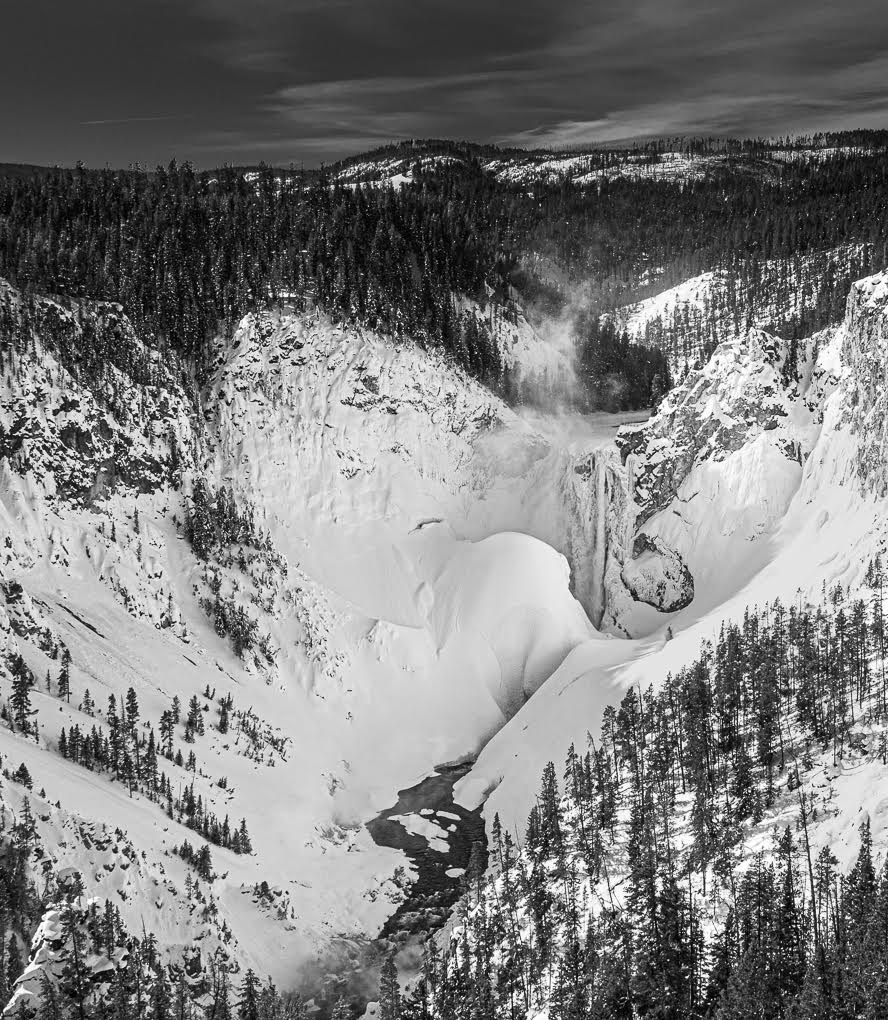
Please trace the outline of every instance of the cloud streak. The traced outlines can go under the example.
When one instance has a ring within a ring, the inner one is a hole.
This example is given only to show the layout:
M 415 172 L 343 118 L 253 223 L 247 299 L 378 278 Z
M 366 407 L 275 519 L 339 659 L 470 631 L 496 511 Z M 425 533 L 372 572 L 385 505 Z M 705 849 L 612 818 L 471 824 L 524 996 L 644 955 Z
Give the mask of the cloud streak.
M 84 120 L 79 123 L 85 126 L 98 126 L 143 123 L 147 123 L 183 120 L 188 119 L 189 115 L 185 114 L 178 114 L 174 115 L 151 115 L 139 116 L 119 117 L 103 119 L 94 119 Z

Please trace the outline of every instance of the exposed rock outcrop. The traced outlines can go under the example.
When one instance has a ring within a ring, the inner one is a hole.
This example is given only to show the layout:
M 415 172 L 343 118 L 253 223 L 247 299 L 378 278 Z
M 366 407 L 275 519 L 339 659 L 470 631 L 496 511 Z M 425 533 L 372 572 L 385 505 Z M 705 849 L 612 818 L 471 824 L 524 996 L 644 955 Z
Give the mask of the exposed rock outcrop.
M 616 441 L 631 474 L 633 495 L 639 507 L 639 527 L 671 503 L 696 465 L 706 461 L 721 463 L 766 433 L 771 446 L 789 460 L 798 463 L 802 456 L 801 442 L 794 426 L 793 409 L 799 398 L 797 370 L 790 362 L 790 345 L 762 331 L 752 330 L 745 338 L 720 344 L 709 361 L 695 369 L 665 397 L 657 413 L 646 423 L 621 429 Z
M 857 439 L 855 461 L 857 473 L 865 490 L 884 497 L 888 490 L 888 271 L 858 282 L 853 286 L 848 299 L 842 346 L 842 359 L 848 369 L 846 387 L 851 428 Z
M 694 596 L 694 584 L 692 575 L 677 553 L 658 539 L 641 532 L 635 539 L 631 558 L 625 563 L 620 578 L 636 600 L 647 604 L 665 613 L 675 612 L 690 605 Z

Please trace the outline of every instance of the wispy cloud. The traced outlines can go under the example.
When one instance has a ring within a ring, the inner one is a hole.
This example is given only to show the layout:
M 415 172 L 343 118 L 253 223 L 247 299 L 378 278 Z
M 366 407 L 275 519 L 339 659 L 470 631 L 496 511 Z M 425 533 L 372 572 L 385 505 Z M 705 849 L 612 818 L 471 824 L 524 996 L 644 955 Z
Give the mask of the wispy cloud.
M 542 147 L 559 147 L 670 134 L 762 134 L 833 127 L 855 123 L 878 124 L 888 108 L 888 68 L 884 43 L 888 36 L 888 8 L 879 0 L 847 0 L 841 9 L 813 0 L 650 0 L 604 0 L 593 8 L 573 0 L 556 0 L 547 29 L 532 38 L 516 26 L 536 5 L 534 0 L 517 0 L 509 16 L 467 63 L 448 53 L 447 40 L 435 54 L 428 53 L 434 37 L 420 35 L 414 49 L 430 55 L 425 67 L 416 71 L 414 56 L 371 67 L 364 74 L 321 75 L 276 89 L 263 109 L 308 150 L 341 152 L 344 139 L 360 146 L 404 136 L 435 135 L 491 139 L 504 143 Z M 489 0 L 477 0 L 471 11 L 460 2 L 452 6 L 452 18 L 484 21 Z M 382 20 L 368 27 L 363 49 L 376 50 L 369 42 L 391 31 L 400 39 L 399 29 Z M 364 11 L 400 10 L 400 0 L 366 0 Z M 849 16 L 848 5 L 859 9 L 867 33 Z M 467 27 L 464 35 L 476 47 L 478 34 Z
M 170 115 L 150 115 L 130 116 L 84 120 L 79 123 L 84 126 L 99 126 L 171 121 L 180 121 L 190 119 L 190 114 L 172 114 Z
M 848 126 L 888 127 L 888 54 L 864 34 L 852 39 L 836 25 L 833 12 L 815 7 L 810 16 L 786 22 L 782 6 L 777 20 L 763 16 L 766 33 L 755 19 L 736 34 L 720 32 L 707 40 L 705 17 L 695 27 L 703 35 L 691 43 L 692 33 L 676 46 L 672 58 L 657 57 L 650 70 L 623 90 L 603 89 L 595 97 L 579 88 L 594 116 L 583 115 L 582 102 L 565 104 L 574 114 L 544 120 L 497 136 L 500 142 L 537 147 L 566 147 L 663 135 L 710 134 L 760 135 L 835 129 Z M 603 68 L 622 81 L 637 59 L 616 47 L 601 55 Z M 569 66 L 574 55 L 593 52 L 579 40 L 564 44 L 564 66 Z M 885 28 L 878 37 L 888 39 L 888 8 L 879 7 L 871 23 Z M 700 51 L 696 55 L 687 48 L 693 45 Z M 694 4 L 679 3 L 685 9 Z

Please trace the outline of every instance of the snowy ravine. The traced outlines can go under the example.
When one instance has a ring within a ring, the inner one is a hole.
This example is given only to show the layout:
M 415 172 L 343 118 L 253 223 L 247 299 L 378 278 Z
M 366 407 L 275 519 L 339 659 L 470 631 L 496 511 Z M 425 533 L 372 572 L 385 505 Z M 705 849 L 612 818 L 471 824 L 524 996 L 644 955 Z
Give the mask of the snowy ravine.
M 171 951 L 198 947 L 205 958 L 217 950 L 288 987 L 336 940 L 374 937 L 399 906 L 410 878 L 404 854 L 376 845 L 363 825 L 441 763 L 473 756 L 593 628 L 570 591 L 568 563 L 545 542 L 573 534 L 577 554 L 593 516 L 568 452 L 542 431 L 547 422 L 527 422 L 457 370 L 417 348 L 338 328 L 319 316 L 250 315 L 219 353 L 218 370 L 198 399 L 182 368 L 146 348 L 114 306 L 66 306 L 39 299 L 32 310 L 11 287 L 2 298 L 19 325 L 19 342 L 4 350 L 2 399 L 4 699 L 10 697 L 10 667 L 19 653 L 39 682 L 32 696 L 41 739 L 0 730 L 3 765 L 30 771 L 40 840 L 60 867 L 81 870 L 87 895 L 106 895 L 114 872 L 125 922 L 136 931 L 145 923 Z M 184 708 L 197 696 L 206 717 L 206 733 L 186 744 L 183 718 L 176 729 L 175 747 L 196 757 L 196 773 L 161 759 L 176 795 L 192 785 L 209 812 L 249 823 L 254 853 L 240 856 L 213 845 L 212 911 L 181 895 L 189 868 L 171 851 L 197 836 L 144 797 L 60 757 L 61 729 L 107 727 L 109 695 L 122 700 L 134 689 L 143 730 L 156 727 L 176 696 Z M 230 493 L 264 539 L 196 558 L 183 532 L 197 482 Z M 215 593 L 254 621 L 258 639 L 239 657 L 206 608 Z M 59 835 L 111 820 L 115 828 L 100 843 L 137 847 L 126 869 L 107 868 L 94 840 Z M 522 343 L 508 339 L 532 370 L 534 354 L 551 367 L 553 354 L 526 330 Z M 57 679 L 64 648 L 71 656 L 71 698 L 59 700 Z M 100 373 L 79 360 L 87 332 L 104 358 Z M 583 425 L 599 446 L 615 433 L 611 422 Z M 220 698 L 233 700 L 231 729 L 219 732 Z M 562 487 L 586 515 L 576 524 Z M 81 710 L 88 689 L 96 714 Z
M 457 803 L 520 832 L 543 765 L 589 729 L 629 684 L 652 681 L 692 659 L 702 638 L 747 604 L 819 589 L 824 580 L 854 584 L 883 539 L 888 277 L 862 282 L 851 294 L 846 324 L 811 339 L 791 372 L 781 343 L 758 331 L 724 344 L 671 394 L 650 421 L 518 414 L 458 370 L 422 349 L 332 324 L 321 315 L 248 315 L 218 352 L 216 372 L 199 395 L 182 369 L 145 347 L 115 306 L 62 307 L 42 298 L 26 321 L 21 296 L 4 284 L 0 298 L 23 325 L 0 365 L 0 694 L 9 701 L 11 663 L 18 654 L 34 673 L 39 740 L 0 726 L 1 763 L 12 773 L 24 762 L 33 780 L 32 807 L 48 870 L 77 869 L 87 896 L 112 897 L 132 931 L 146 927 L 172 955 L 217 953 L 291 988 L 344 940 L 374 939 L 404 899 L 411 876 L 403 853 L 376 844 L 364 826 L 443 763 L 478 760 L 456 787 Z M 202 838 L 167 816 L 161 805 L 59 755 L 60 730 L 106 724 L 109 695 L 123 699 L 131 687 L 138 697 L 141 727 L 156 726 L 176 695 L 184 709 L 197 696 L 206 728 L 188 745 L 180 722 L 175 745 L 196 757 L 195 771 L 163 761 L 172 784 L 193 789 L 216 815 L 249 825 L 252 854 L 211 847 L 215 877 L 199 897 L 183 895 L 192 873 L 174 849 Z M 229 492 L 263 540 L 217 549 L 201 561 L 184 535 L 195 484 Z M 240 656 L 207 608 L 214 600 L 243 610 L 255 624 L 255 638 Z M 527 327 L 513 349 L 527 379 L 553 354 Z M 69 341 L 86 329 L 108 347 L 107 364 L 98 378 Z M 71 653 L 71 701 L 56 696 L 61 648 Z M 27 790 L 4 779 L 3 810 L 18 817 Z M 238 723 L 221 733 L 219 701 L 230 694 Z M 87 688 L 98 710 L 82 712 Z M 33 970 L 22 995 L 39 989 Z

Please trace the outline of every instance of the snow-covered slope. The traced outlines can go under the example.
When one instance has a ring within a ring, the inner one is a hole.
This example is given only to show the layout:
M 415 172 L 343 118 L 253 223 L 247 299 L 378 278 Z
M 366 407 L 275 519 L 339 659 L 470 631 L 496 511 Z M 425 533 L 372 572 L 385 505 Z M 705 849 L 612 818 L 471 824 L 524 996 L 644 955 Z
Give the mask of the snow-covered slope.
M 638 516 L 627 533 L 656 539 L 661 560 L 671 550 L 690 570 L 696 589 L 691 603 L 669 615 L 625 604 L 625 592 L 611 591 L 611 605 L 625 608 L 617 620 L 638 638 L 610 643 L 597 638 L 577 647 L 523 709 L 487 744 L 470 774 L 460 784 L 458 795 L 467 806 L 484 801 L 488 822 L 497 812 L 508 831 L 521 833 L 531 802 L 529 796 L 548 759 L 559 759 L 571 742 L 584 747 L 587 730 L 598 725 L 603 710 L 632 686 L 648 687 L 694 659 L 702 641 L 714 637 L 724 619 L 741 619 L 746 605 L 765 605 L 778 597 L 788 605 L 801 594 L 816 598 L 823 586 L 839 582 L 855 590 L 871 560 L 885 547 L 888 525 L 885 501 L 885 415 L 879 409 L 885 393 L 888 275 L 881 274 L 853 286 L 844 323 L 811 339 L 792 374 L 783 377 L 788 346 L 760 331 L 719 347 L 708 364 L 677 386 L 648 424 L 626 428 L 619 436 Z M 632 551 L 651 556 L 635 539 Z M 856 826 L 849 804 L 848 831 Z
M 61 728 L 108 726 L 108 700 L 135 691 L 144 727 L 154 729 L 176 696 L 184 707 L 195 696 L 206 714 L 206 734 L 194 736 L 195 769 L 165 763 L 174 790 L 193 784 L 207 810 L 250 825 L 254 853 L 239 854 L 214 846 L 213 922 L 194 930 L 166 906 L 172 886 L 156 897 L 158 938 L 175 953 L 187 942 L 223 950 L 236 963 L 292 984 L 301 963 L 341 937 L 373 938 L 404 894 L 403 856 L 373 843 L 363 824 L 437 764 L 473 755 L 593 629 L 570 589 L 568 562 L 534 533 L 563 540 L 571 513 L 551 514 L 561 499 L 548 482 L 571 477 L 571 457 L 538 422 L 522 419 L 485 390 L 432 354 L 309 316 L 249 315 L 219 354 L 219 368 L 198 402 L 155 357 L 157 378 L 143 387 L 128 364 L 153 358 L 115 308 L 39 302 L 37 318 L 22 318 L 22 341 L 4 351 L 2 506 L 7 617 L 5 667 L 19 654 L 40 683 L 33 693 L 40 740 L 0 728 L 0 752 L 15 768 L 23 762 L 49 803 L 61 802 L 62 821 L 51 814 L 42 840 L 55 845 L 59 826 L 100 825 L 109 817 L 141 851 L 149 885 L 162 874 L 180 891 L 187 868 L 175 852 L 185 838 L 200 839 L 147 798 L 59 756 Z M 200 559 L 185 537 L 197 481 L 213 492 L 230 492 L 254 535 Z M 98 378 L 48 322 L 59 319 L 68 330 L 126 335 L 132 354 Z M 237 656 L 219 618 L 218 599 L 253 622 L 255 637 Z M 218 705 L 228 695 L 258 736 L 249 740 L 218 730 Z M 101 895 L 103 876 L 73 837 L 62 867 L 81 861 L 86 895 Z M 132 869 L 123 877 L 124 921 L 138 929 L 142 881 Z M 71 654 L 71 699 L 58 699 L 57 676 L 63 648 Z M 273 914 L 251 891 L 263 881 L 280 895 Z M 599 443 L 614 432 L 606 425 L 591 425 Z M 7 287 L 8 308 L 22 312 L 19 296 Z M 188 754 L 181 722 L 174 742 Z M 87 688 L 96 714 L 83 710 Z
M 2 580 L 0 693 L 7 702 L 18 655 L 36 678 L 37 737 L 0 725 L 0 753 L 11 772 L 24 762 L 32 779 L 42 845 L 53 848 L 49 868 L 80 870 L 86 896 L 108 896 L 108 874 L 126 922 L 137 930 L 145 916 L 165 951 L 180 955 L 186 942 L 291 985 L 346 938 L 356 945 L 373 939 L 404 898 L 410 877 L 401 852 L 375 844 L 364 825 L 442 762 L 478 760 L 456 788 L 460 801 L 520 832 L 543 765 L 599 722 L 602 709 L 633 683 L 647 684 L 688 662 L 725 616 L 740 615 L 747 604 L 819 589 L 825 580 L 854 584 L 883 539 L 887 279 L 880 276 L 853 289 L 845 324 L 813 338 L 797 352 L 755 329 L 722 344 L 707 364 L 689 374 L 649 421 L 517 413 L 451 365 L 419 348 L 335 325 L 320 315 L 252 314 L 218 350 L 216 371 L 200 394 L 182 369 L 144 346 L 116 307 L 36 301 L 35 313 L 8 287 L 2 299 L 21 325 L 0 366 Z M 174 796 L 191 787 L 208 812 L 250 826 L 252 854 L 212 845 L 214 877 L 191 902 L 180 895 L 191 872 L 177 851 L 184 839 L 203 841 L 159 801 L 59 754 L 61 728 L 109 728 L 109 696 L 122 701 L 133 688 L 143 734 L 155 729 L 177 696 L 183 710 L 195 698 L 205 733 L 179 720 L 173 742 L 194 765 L 162 757 Z M 239 530 L 200 549 L 193 524 L 201 490 L 237 509 Z M 514 348 L 516 361 L 535 370 L 550 357 L 530 330 Z M 21 812 L 24 790 L 13 781 L 0 790 L 7 811 Z M 59 697 L 58 679 L 65 648 L 70 654 L 71 698 Z M 84 350 L 107 351 L 105 368 L 86 358 Z M 235 725 L 220 726 L 228 696 Z
M 679 151 L 648 153 L 634 149 L 610 150 L 593 149 L 576 152 L 514 151 L 493 155 L 475 155 L 458 149 L 450 153 L 430 151 L 420 141 L 413 152 L 405 145 L 399 154 L 385 153 L 356 161 L 350 160 L 333 169 L 333 178 L 345 186 L 402 186 L 412 181 L 417 165 L 426 173 L 455 165 L 473 166 L 505 183 L 529 186 L 535 183 L 557 184 L 567 180 L 579 187 L 598 187 L 602 181 L 618 179 L 669 181 L 694 181 L 730 166 L 736 173 L 739 168 L 760 174 L 777 171 L 777 164 L 793 160 L 820 159 L 819 154 L 828 150 L 803 150 L 790 154 L 782 150 L 774 153 L 772 165 L 768 159 L 749 160 L 747 168 L 725 153 L 696 154 Z
M 848 244 L 832 250 L 782 259 L 751 261 L 740 267 L 706 271 L 640 300 L 618 307 L 610 316 L 617 326 L 635 341 L 659 346 L 670 357 L 675 375 L 719 343 L 742 338 L 751 328 L 776 329 L 778 325 L 809 313 L 824 297 L 832 281 L 845 274 L 862 274 L 862 266 L 870 265 L 871 247 L 865 244 Z

